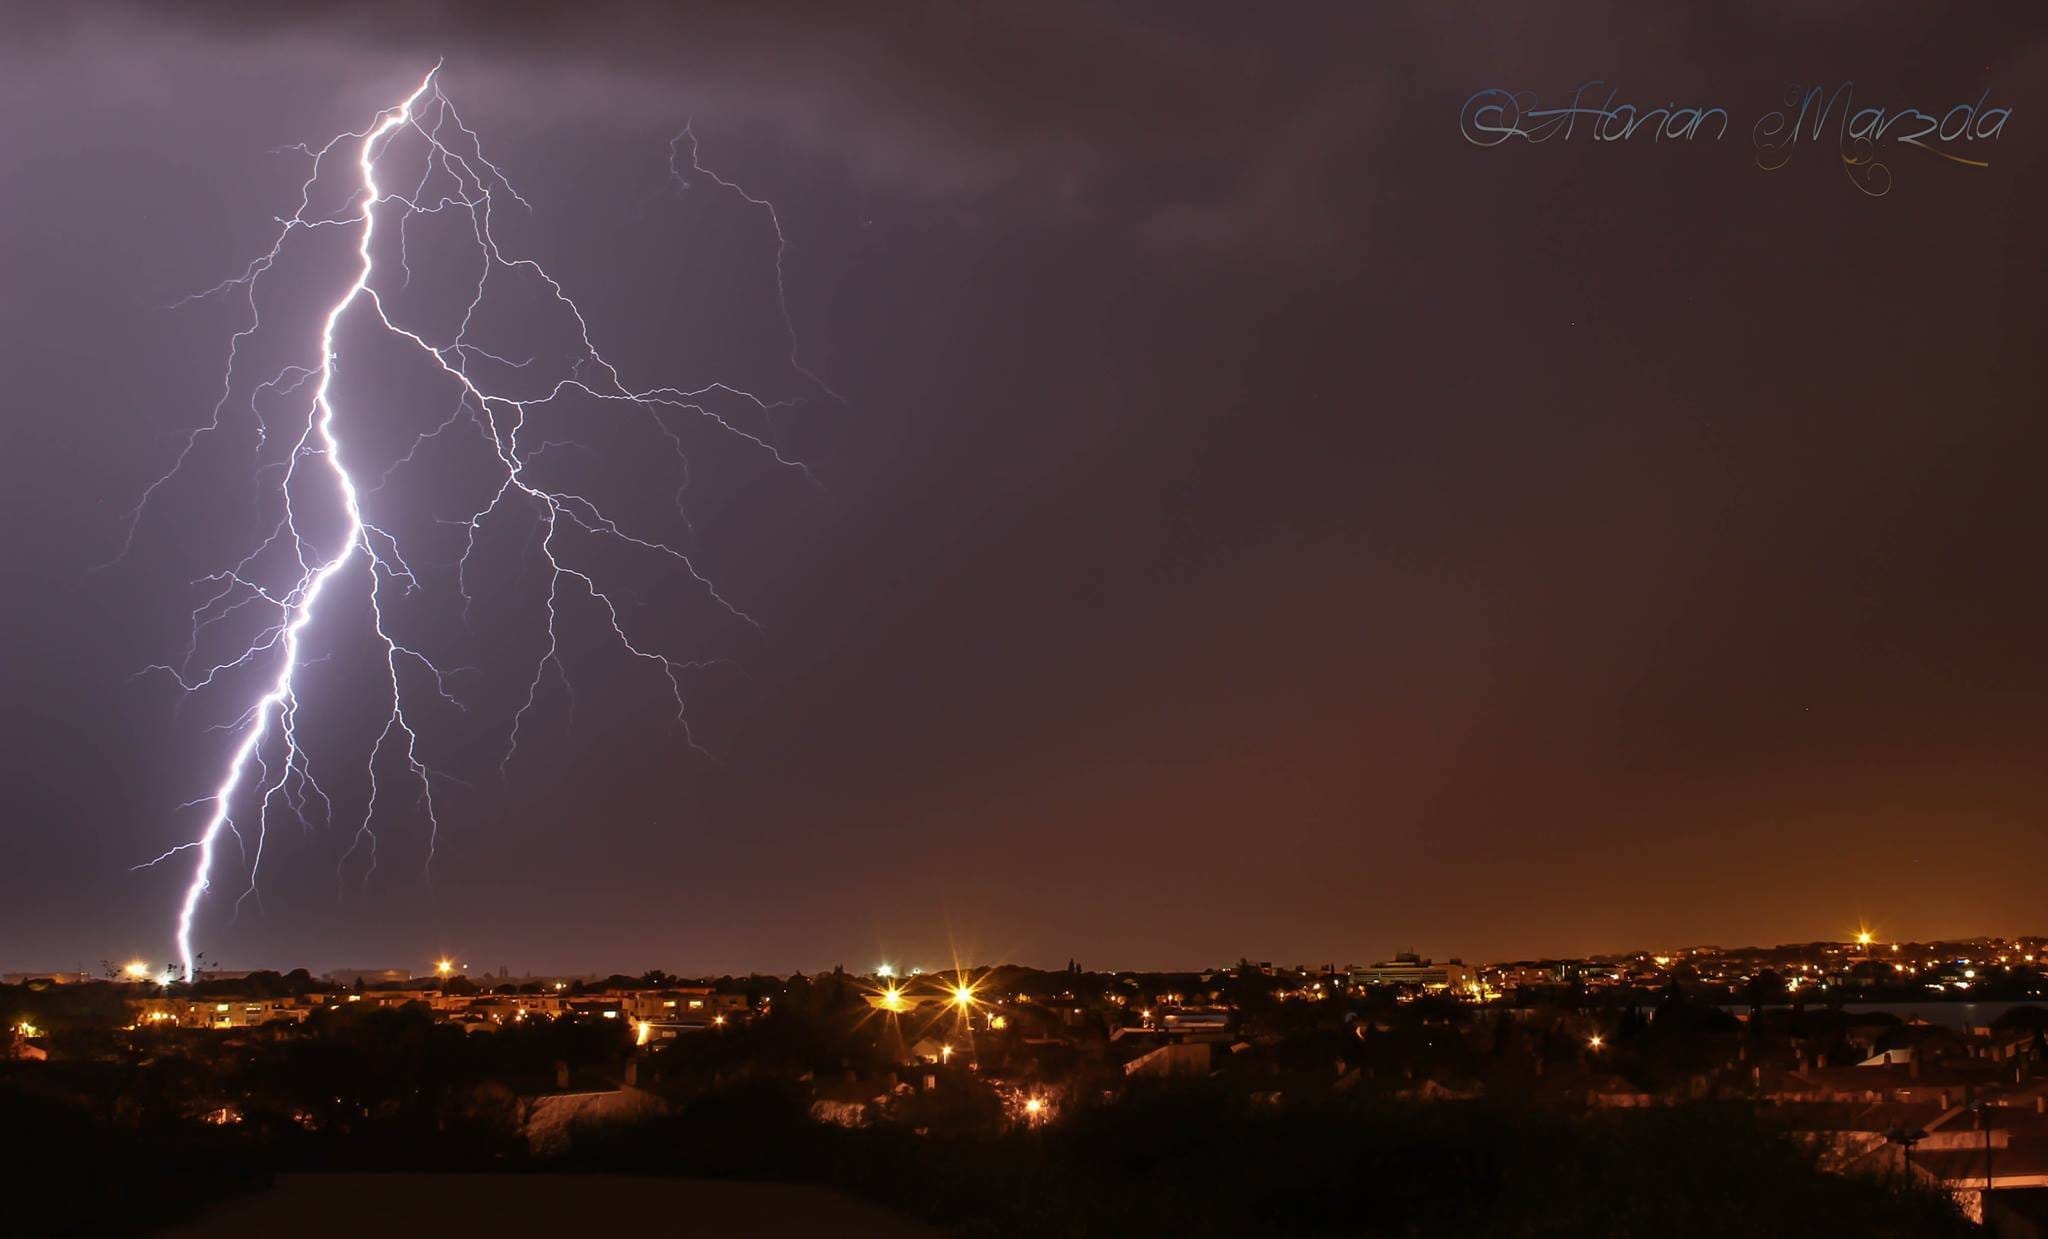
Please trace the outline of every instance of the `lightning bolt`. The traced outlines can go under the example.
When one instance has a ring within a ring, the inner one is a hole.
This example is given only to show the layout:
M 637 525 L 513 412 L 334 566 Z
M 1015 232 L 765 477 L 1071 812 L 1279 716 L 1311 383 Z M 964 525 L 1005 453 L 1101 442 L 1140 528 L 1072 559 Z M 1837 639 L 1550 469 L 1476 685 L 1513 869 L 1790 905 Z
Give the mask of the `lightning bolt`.
M 131 514 L 123 555 L 148 505 L 229 418 L 243 347 L 263 329 L 257 290 L 296 236 L 324 229 L 355 230 L 353 277 L 323 313 L 313 355 L 255 385 L 249 399 L 260 449 L 274 429 L 263 402 L 299 400 L 289 454 L 257 472 L 274 473 L 280 515 L 266 536 L 234 565 L 196 582 L 202 594 L 180 664 L 149 667 L 194 694 L 245 672 L 258 674 L 260 692 L 228 727 L 240 733 L 213 792 L 183 807 L 207 806 L 204 828 L 136 869 L 151 868 L 191 852 L 191 876 L 178 907 L 175 936 L 182 976 L 196 978 L 195 920 L 212 883 L 224 837 L 240 845 L 249 880 L 236 905 L 255 892 L 271 813 L 280 804 L 306 822 L 316 802 L 330 823 L 336 808 L 315 779 L 299 734 L 298 676 L 315 661 L 304 648 L 321 601 L 354 578 L 363 590 L 381 670 L 379 689 L 389 704 L 368 756 L 368 798 L 340 866 L 362 849 L 373 872 L 385 754 L 402 763 L 428 832 L 427 859 L 431 865 L 441 824 L 433 794 L 452 777 L 426 763 L 413 707 L 422 689 L 459 710 L 447 670 L 393 633 L 389 602 L 424 588 L 393 534 L 374 521 L 364 505 L 407 471 L 425 444 L 466 425 L 497 476 L 489 501 L 455 521 L 463 541 L 453 587 L 470 608 L 469 563 L 481 529 L 503 510 L 524 507 L 538 523 L 535 553 L 546 571 L 545 643 L 505 737 L 503 767 L 509 765 L 550 673 L 568 687 L 558 626 L 565 606 L 584 598 L 622 649 L 663 677 L 674 701 L 676 722 L 693 749 L 682 677 L 705 664 L 677 659 L 631 632 L 612 593 L 571 552 L 579 536 L 673 565 L 708 599 L 742 622 L 753 624 L 675 545 L 612 519 L 591 496 L 550 484 L 533 469 L 543 454 L 575 445 L 561 440 L 528 441 L 529 414 L 567 396 L 642 412 L 680 463 L 679 516 L 690 464 L 672 415 L 698 417 L 808 481 L 807 468 L 719 409 L 737 405 L 765 416 L 794 401 L 770 401 L 724 383 L 634 389 L 595 347 L 584 313 L 539 262 L 503 251 L 491 228 L 500 197 L 528 207 L 440 87 L 438 62 L 401 102 L 377 114 L 369 127 L 293 149 L 312 161 L 293 215 L 283 218 L 271 246 L 240 273 L 186 301 L 239 292 L 249 315 L 229 341 L 225 371 L 210 420 L 190 432 L 170 469 L 145 488 Z M 337 383 L 347 370 L 336 340 L 345 320 L 362 316 L 430 364 L 454 389 L 455 408 L 367 484 L 343 442 L 348 419 Z M 575 362 L 566 373 L 523 395 L 481 376 L 530 366 L 479 347 L 469 336 L 494 278 L 529 277 L 573 320 Z M 409 220 L 460 211 L 481 262 L 458 327 L 443 341 L 398 320 L 388 306 L 389 283 L 412 284 Z M 799 362 L 783 284 L 784 233 L 772 205 L 699 165 L 695 133 L 687 128 L 671 145 L 671 172 L 686 185 L 677 145 L 689 141 L 689 168 L 768 213 L 776 234 L 776 286 L 793 368 L 827 395 L 837 395 Z M 223 661 L 195 668 L 203 632 L 253 607 L 268 616 L 243 648 Z M 329 167 L 349 154 L 349 195 L 338 214 L 313 207 Z M 378 172 L 401 139 L 420 151 L 417 173 L 383 184 Z M 338 534 L 317 537 L 304 509 L 321 490 L 340 515 Z M 397 272 L 379 269 L 379 224 L 396 227 Z M 236 824 L 237 805 L 255 809 L 254 847 Z M 266 578 L 272 559 L 286 564 L 282 582 Z

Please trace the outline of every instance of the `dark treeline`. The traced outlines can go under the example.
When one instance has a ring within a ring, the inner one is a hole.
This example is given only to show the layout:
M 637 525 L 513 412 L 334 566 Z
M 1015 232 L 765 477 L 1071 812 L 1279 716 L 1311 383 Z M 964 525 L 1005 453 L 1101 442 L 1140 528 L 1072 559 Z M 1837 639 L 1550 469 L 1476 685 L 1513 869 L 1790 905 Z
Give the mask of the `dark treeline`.
M 1341 1097 L 1274 1110 L 1220 1085 L 1138 1087 L 1114 1106 L 1084 1108 L 1046 1130 L 935 1136 L 897 1125 L 850 1132 L 808 1122 L 797 1094 L 763 1083 L 714 1093 L 673 1117 L 588 1133 L 559 1164 L 564 1168 L 820 1182 L 887 1204 L 969 1235 L 1003 1236 L 1172 1234 L 1210 1236 L 1776 1235 L 1963 1236 L 1976 1233 L 1944 1197 L 1894 1184 L 1821 1175 L 1804 1149 L 1744 1106 L 1711 1104 L 1589 1115 L 1498 1103 L 1402 1103 Z

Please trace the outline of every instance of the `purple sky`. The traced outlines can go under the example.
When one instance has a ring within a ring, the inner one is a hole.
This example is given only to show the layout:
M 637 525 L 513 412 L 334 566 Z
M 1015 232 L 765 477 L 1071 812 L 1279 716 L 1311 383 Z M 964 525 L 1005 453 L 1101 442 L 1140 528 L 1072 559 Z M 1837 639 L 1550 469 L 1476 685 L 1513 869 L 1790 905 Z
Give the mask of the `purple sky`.
M 2041 584 L 2043 145 L 2048 21 L 2036 7 L 1717 6 L 1681 16 L 1624 4 L 1549 6 L 1529 16 L 1411 4 L 1303 6 L 1285 23 L 1240 6 L 940 5 L 861 25 L 845 7 L 360 5 L 326 18 L 268 5 L 84 5 L 8 21 L 0 73 L 0 329 L 10 381 L 0 417 L 6 755 L 0 835 L 0 969 L 164 958 L 184 870 L 128 871 L 198 826 L 174 807 L 215 783 L 234 700 L 192 699 L 135 671 L 179 652 L 192 580 L 240 554 L 257 482 L 229 444 L 194 463 L 113 568 L 129 508 L 215 399 L 233 303 L 161 308 L 240 269 L 291 205 L 301 163 L 274 149 L 361 126 L 443 55 L 445 87 L 535 208 L 505 228 L 576 294 L 607 353 L 645 381 L 725 379 L 797 401 L 771 429 L 816 471 L 816 488 L 712 438 L 693 448 L 691 553 L 763 630 L 716 623 L 649 575 L 641 618 L 683 650 L 743 664 L 692 685 L 697 757 L 667 721 L 660 686 L 581 628 L 568 655 L 577 701 L 547 694 L 508 777 L 497 775 L 508 683 L 479 674 L 475 716 L 436 734 L 451 785 L 431 877 L 419 823 L 395 816 L 373 881 L 337 882 L 346 827 L 274 830 L 261 897 L 230 923 L 231 873 L 202 919 L 201 948 L 224 965 L 411 965 L 449 951 L 481 968 L 734 970 L 1005 959 L 1114 965 L 1368 959 L 1402 948 L 1466 957 L 1839 936 L 1865 920 L 1892 936 L 2041 931 L 2037 876 L 2048 857 L 2048 588 Z M 1889 196 L 1859 194 L 1823 142 L 1774 173 L 1753 166 L 1749 127 L 1793 84 L 1853 81 L 1866 102 L 1939 111 L 1986 90 L 2015 113 L 1981 169 L 1896 150 Z M 1726 106 L 1724 142 L 1468 146 L 1459 104 L 1485 86 L 1559 95 L 1598 76 L 1635 102 Z M 835 404 L 790 372 L 773 297 L 773 237 L 744 203 L 670 183 L 667 141 L 689 117 L 711 167 L 778 203 L 789 238 L 787 292 L 807 363 L 847 398 Z M 592 471 L 654 521 L 671 480 L 629 436 L 594 427 Z M 530 659 L 535 621 L 510 606 L 445 637 L 454 662 Z M 329 677 L 335 793 L 353 797 L 346 660 Z M 369 402 L 392 418 L 407 409 L 396 375 Z

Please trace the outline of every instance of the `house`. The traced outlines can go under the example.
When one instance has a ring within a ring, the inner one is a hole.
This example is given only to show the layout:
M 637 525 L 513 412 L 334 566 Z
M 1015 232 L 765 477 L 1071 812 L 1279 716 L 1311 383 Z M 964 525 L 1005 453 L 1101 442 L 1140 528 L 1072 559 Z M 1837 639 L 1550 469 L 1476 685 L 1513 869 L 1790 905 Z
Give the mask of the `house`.
M 1126 1078 L 1201 1078 L 1210 1075 L 1212 1067 L 1212 1041 L 1193 1041 L 1163 1045 L 1124 1063 L 1123 1068 Z
M 592 1078 L 573 1080 L 566 1065 L 557 1064 L 554 1088 L 523 1094 L 519 1100 L 520 1128 L 531 1149 L 542 1155 L 563 1151 L 571 1144 L 576 1127 L 646 1118 L 665 1112 L 666 1106 L 660 1098 L 637 1087 L 630 1062 L 624 1083 Z

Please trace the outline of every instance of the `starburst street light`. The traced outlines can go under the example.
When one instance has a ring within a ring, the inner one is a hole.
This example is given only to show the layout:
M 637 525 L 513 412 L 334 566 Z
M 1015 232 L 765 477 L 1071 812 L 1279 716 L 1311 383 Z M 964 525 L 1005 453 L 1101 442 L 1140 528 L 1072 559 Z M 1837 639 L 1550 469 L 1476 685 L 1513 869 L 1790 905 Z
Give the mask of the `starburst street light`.
M 974 1010 L 980 1003 L 977 987 L 964 972 L 956 974 L 952 983 L 948 988 L 948 1003 L 963 1016 L 971 1015 Z
M 445 957 L 437 960 L 435 964 L 435 970 L 437 975 L 443 978 L 451 976 L 455 970 L 455 962 Z

